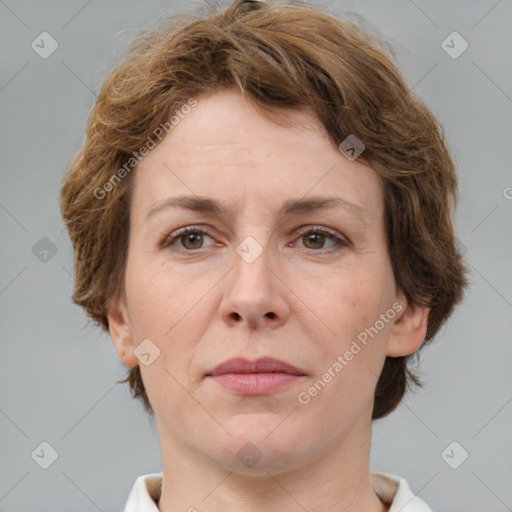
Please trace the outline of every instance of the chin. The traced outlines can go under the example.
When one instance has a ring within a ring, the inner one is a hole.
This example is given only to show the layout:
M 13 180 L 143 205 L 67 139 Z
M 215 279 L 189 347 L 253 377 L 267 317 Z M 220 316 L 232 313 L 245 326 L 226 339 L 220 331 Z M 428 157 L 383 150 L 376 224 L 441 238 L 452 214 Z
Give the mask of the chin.
M 246 442 L 235 446 L 224 447 L 221 457 L 218 461 L 224 469 L 240 474 L 255 477 L 259 476 L 268 478 L 269 474 L 276 475 L 301 467 L 301 457 L 302 453 L 295 453 L 289 450 L 287 446 L 283 446 L 276 443 L 267 442 L 266 444 L 252 442 L 248 440 Z
M 286 425 L 287 419 L 283 422 L 282 415 L 270 413 L 252 413 L 248 414 L 240 414 L 228 421 L 222 423 L 233 438 L 227 434 L 223 436 L 223 445 L 221 449 L 221 464 L 227 469 L 241 474 L 268 476 L 268 472 L 275 474 L 288 470 L 299 464 L 299 460 L 304 454 L 306 447 L 304 441 L 306 433 L 302 430 L 294 428 L 293 421 Z

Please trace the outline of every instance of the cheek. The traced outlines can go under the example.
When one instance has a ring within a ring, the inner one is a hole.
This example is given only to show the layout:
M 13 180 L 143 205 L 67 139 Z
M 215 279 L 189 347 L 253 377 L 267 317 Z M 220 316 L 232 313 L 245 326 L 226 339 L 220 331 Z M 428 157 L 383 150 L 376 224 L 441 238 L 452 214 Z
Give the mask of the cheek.
M 329 285 L 319 289 L 318 298 L 324 308 L 325 321 L 337 335 L 329 337 L 328 347 L 321 356 L 325 368 L 331 367 L 337 357 L 347 355 L 342 372 L 343 377 L 337 380 L 338 386 L 343 381 L 348 380 L 346 385 L 351 386 L 350 382 L 360 382 L 362 375 L 367 375 L 367 382 L 373 382 L 379 372 L 385 352 L 385 342 L 390 326 L 387 322 L 381 327 L 380 316 L 392 306 L 393 297 L 390 293 L 393 289 L 384 268 L 377 265 L 371 273 L 368 269 L 360 272 L 353 272 L 337 279 L 328 281 Z
M 148 396 L 154 387 L 156 395 L 162 393 L 154 386 L 160 386 L 161 382 L 171 381 L 166 387 L 174 388 L 176 384 L 169 373 L 187 386 L 186 372 L 191 363 L 197 344 L 203 333 L 204 323 L 197 318 L 208 318 L 208 312 L 204 310 L 205 301 L 201 302 L 201 298 L 206 294 L 208 287 L 188 282 L 174 273 L 158 270 L 152 271 L 146 264 L 143 272 L 134 273 L 127 281 L 127 290 L 131 297 L 130 312 L 131 328 L 136 345 L 148 337 L 160 351 L 155 363 L 147 367 L 141 366 L 144 381 L 148 383 Z
M 375 316 L 378 316 L 378 310 L 382 299 L 379 288 L 374 279 L 370 279 L 366 276 L 352 276 L 348 279 L 340 280 L 336 286 L 332 288 L 327 298 L 326 305 L 330 314 L 345 337 L 349 334 L 353 336 L 362 328 L 375 321 Z
M 172 272 L 168 270 L 164 271 L 156 265 L 154 261 L 144 261 L 140 258 L 134 256 L 128 261 L 126 279 L 126 289 L 130 308 L 132 325 L 142 336 L 147 337 L 155 336 L 159 338 L 176 324 L 178 317 L 183 316 L 186 304 L 193 294 L 179 292 L 187 289 Z

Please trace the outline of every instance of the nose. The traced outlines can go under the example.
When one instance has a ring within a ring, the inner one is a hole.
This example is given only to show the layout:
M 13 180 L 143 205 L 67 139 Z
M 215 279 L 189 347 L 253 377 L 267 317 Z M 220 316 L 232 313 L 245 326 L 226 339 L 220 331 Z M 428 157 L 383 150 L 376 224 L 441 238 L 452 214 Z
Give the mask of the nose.
M 269 252 L 264 250 L 260 254 L 261 248 L 254 240 L 247 246 L 242 243 L 234 253 L 232 258 L 233 264 L 225 282 L 225 293 L 220 307 L 223 320 L 231 326 L 247 327 L 254 329 L 271 327 L 275 328 L 285 324 L 291 312 L 287 298 L 290 294 L 290 290 L 286 283 L 286 279 L 276 259 L 269 257 Z

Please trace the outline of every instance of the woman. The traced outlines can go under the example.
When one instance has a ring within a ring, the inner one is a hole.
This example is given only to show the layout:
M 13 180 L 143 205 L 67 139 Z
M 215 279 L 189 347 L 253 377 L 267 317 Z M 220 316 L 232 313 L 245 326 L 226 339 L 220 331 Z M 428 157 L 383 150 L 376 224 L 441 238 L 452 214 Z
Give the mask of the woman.
M 164 471 L 143 475 L 135 482 L 125 511 L 297 510 L 430 511 L 426 503 L 414 495 L 404 478 L 369 470 L 372 420 L 384 417 L 397 407 L 410 384 L 422 385 L 406 362 L 433 338 L 462 297 L 466 273 L 455 243 L 451 216 L 457 184 L 452 160 L 435 117 L 411 92 L 381 42 L 355 25 L 311 7 L 236 1 L 224 11 L 164 20 L 157 29 L 138 36 L 124 60 L 107 76 L 89 119 L 86 141 L 73 160 L 62 185 L 61 210 L 75 249 L 75 286 L 73 298 L 110 336 L 120 360 L 131 369 L 125 381 L 157 422 Z

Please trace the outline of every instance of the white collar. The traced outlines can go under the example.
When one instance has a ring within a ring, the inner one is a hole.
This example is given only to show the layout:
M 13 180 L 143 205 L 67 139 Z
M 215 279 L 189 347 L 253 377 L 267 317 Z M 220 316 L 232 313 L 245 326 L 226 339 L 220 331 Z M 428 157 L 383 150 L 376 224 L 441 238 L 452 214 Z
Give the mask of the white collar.
M 385 502 L 391 505 L 389 512 L 432 512 L 431 508 L 422 500 L 413 494 L 406 480 L 393 474 L 371 471 L 370 476 L 371 484 L 376 494 Z M 137 478 L 126 503 L 124 512 L 159 512 L 156 502 L 160 496 L 163 473 L 151 473 L 142 475 Z

